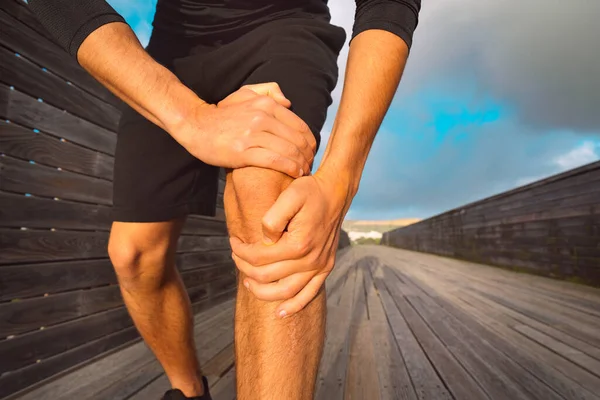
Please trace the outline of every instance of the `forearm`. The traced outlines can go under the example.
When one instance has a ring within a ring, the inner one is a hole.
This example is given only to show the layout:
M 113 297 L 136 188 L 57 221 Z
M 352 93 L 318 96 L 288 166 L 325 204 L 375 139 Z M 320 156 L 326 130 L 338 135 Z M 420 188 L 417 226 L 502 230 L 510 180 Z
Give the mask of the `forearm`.
M 205 104 L 170 71 L 158 63 L 144 50 L 134 33 L 127 24 L 115 22 L 102 26 L 94 31 L 83 41 L 77 53 L 78 62 L 94 77 L 116 95 L 145 117 L 165 130 L 170 126 L 176 126 L 188 111 L 185 107 L 197 107 Z
M 327 147 L 319 170 L 329 172 L 336 175 L 340 184 L 340 190 L 348 190 L 348 195 L 351 199 L 358 189 L 359 182 L 373 141 L 397 89 L 408 55 L 408 48 L 405 42 L 397 36 L 387 31 L 373 29 L 360 33 L 351 43 L 341 101 Z

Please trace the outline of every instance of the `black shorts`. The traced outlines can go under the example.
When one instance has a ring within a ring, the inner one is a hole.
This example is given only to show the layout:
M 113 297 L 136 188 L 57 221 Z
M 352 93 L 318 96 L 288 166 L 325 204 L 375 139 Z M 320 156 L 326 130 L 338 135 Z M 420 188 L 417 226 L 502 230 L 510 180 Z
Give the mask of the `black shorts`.
M 154 59 L 169 69 L 203 100 L 215 104 L 244 85 L 268 82 L 278 82 L 285 96 L 293 103 L 292 111 L 307 123 L 319 143 L 321 130 L 326 119 L 327 109 L 332 102 L 331 94 L 338 80 L 337 58 L 346 38 L 345 31 L 323 19 L 302 17 L 277 20 L 266 23 L 237 38 L 225 38 L 213 43 L 190 42 L 155 31 L 146 50 Z M 126 222 L 151 222 L 166 221 L 189 214 L 215 215 L 219 168 L 204 163 L 191 155 L 167 133 L 146 119 L 127 105 L 120 120 L 115 158 L 115 169 L 113 193 L 114 220 Z

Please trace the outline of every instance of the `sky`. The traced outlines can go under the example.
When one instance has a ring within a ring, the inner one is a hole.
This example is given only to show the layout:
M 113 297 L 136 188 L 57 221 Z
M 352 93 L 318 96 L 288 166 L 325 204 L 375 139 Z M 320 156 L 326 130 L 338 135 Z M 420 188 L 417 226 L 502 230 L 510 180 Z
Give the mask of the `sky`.
M 347 219 L 379 219 L 424 218 L 600 159 L 600 53 L 596 44 L 600 29 L 595 16 L 600 15 L 600 3 L 596 0 L 503 0 L 423 0 L 419 23 L 405 72 L 391 106 L 377 135 L 363 174 L 359 190 L 347 215 Z M 322 133 L 323 141 L 315 165 L 320 162 L 339 104 L 354 15 L 354 3 L 349 0 L 329 0 L 333 23 L 346 29 L 348 38 L 338 60 L 340 76 Z M 108 0 L 125 18 L 145 46 L 151 34 L 155 1 L 137 0 Z

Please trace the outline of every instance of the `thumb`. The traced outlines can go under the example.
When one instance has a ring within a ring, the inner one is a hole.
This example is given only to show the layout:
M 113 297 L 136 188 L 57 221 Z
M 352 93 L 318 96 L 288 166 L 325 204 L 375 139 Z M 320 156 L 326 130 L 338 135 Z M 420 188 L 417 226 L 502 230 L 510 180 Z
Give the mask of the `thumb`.
M 282 192 L 274 204 L 267 212 L 262 219 L 263 241 L 266 244 L 272 244 L 276 242 L 280 239 L 289 223 L 301 209 L 304 203 L 303 196 L 299 195 L 297 191 L 289 187 Z
M 276 102 L 285 107 L 288 108 L 291 106 L 290 100 L 286 98 L 281 89 L 278 83 L 274 82 L 265 83 L 245 85 L 244 88 L 251 90 L 256 93 L 260 95 L 264 95 L 273 98 Z

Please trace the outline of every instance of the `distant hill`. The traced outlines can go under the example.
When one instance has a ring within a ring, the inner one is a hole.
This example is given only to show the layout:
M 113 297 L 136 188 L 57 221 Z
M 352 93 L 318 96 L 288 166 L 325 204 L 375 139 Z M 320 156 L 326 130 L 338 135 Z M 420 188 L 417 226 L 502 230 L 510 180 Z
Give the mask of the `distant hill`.
M 403 218 L 405 219 L 387 220 L 345 220 L 342 225 L 343 229 L 348 232 L 352 231 L 359 232 L 369 232 L 373 231 L 381 233 L 400 227 L 406 226 L 421 221 L 417 218 Z
M 372 239 L 378 242 L 382 235 L 382 233 L 418 222 L 420 220 L 416 218 L 404 218 L 406 219 L 386 220 L 345 220 L 342 225 L 342 228 L 347 232 L 350 239 L 354 242 L 361 239 Z

